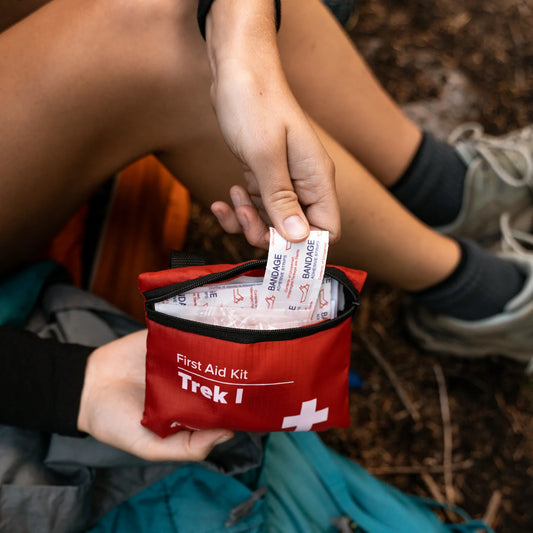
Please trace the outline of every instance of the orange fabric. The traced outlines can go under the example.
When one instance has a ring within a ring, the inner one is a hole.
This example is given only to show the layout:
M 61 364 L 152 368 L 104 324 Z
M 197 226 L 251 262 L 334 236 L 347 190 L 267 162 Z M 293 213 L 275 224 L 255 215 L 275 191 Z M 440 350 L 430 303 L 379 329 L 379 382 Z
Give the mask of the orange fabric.
M 190 212 L 190 200 L 188 191 L 152 156 L 148 156 L 128 167 L 120 173 L 94 267 L 90 286 L 90 290 L 140 320 L 144 321 L 144 306 L 143 299 L 137 289 L 137 278 L 140 273 L 165 268 L 168 264 L 171 249 L 181 249 L 184 243 Z
M 77 286 L 81 286 L 82 282 L 82 242 L 86 220 L 88 212 L 88 205 L 84 204 L 51 242 L 46 252 L 46 256 L 64 266 L 69 272 L 73 282 Z
M 183 248 L 190 212 L 190 194 L 154 156 L 147 156 L 124 169 L 117 178 L 93 267 L 89 289 L 93 292 L 139 320 L 144 321 L 144 307 L 143 300 L 137 289 L 137 278 L 140 273 L 167 268 L 171 249 Z M 50 245 L 49 257 L 66 266 L 77 284 L 81 284 L 82 261 L 81 256 L 83 233 L 87 210 L 86 205 L 65 227 Z

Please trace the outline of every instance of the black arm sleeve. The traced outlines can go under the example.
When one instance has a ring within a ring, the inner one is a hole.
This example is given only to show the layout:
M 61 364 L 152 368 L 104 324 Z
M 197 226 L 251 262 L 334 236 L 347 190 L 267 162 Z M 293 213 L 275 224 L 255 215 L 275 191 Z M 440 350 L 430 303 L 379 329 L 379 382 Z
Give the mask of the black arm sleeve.
M 212 4 L 216 0 L 199 0 L 197 14 L 197 18 L 200 31 L 204 39 L 204 41 L 206 37 L 205 30 L 206 19 Z M 280 0 L 274 0 L 276 17 L 276 29 L 279 30 L 281 22 L 281 7 Z
M 0 327 L 0 423 L 21 427 L 76 436 L 81 434 L 77 428 L 77 422 L 81 393 L 83 387 L 87 358 L 94 348 L 71 344 L 63 344 L 56 341 L 42 339 L 32 333 Z

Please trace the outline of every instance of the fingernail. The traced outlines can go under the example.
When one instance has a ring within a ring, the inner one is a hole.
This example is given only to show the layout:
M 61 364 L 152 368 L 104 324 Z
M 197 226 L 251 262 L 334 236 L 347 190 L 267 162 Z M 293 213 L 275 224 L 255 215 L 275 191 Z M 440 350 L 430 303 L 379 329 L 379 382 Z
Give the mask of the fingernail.
M 296 215 L 294 215 L 289 217 L 284 220 L 283 224 L 285 231 L 290 238 L 296 240 L 301 240 L 308 236 L 308 228 L 307 224 L 303 221 L 301 217 Z
M 214 446 L 221 444 L 230 440 L 233 438 L 233 434 L 231 433 L 226 433 L 220 437 L 214 442 Z

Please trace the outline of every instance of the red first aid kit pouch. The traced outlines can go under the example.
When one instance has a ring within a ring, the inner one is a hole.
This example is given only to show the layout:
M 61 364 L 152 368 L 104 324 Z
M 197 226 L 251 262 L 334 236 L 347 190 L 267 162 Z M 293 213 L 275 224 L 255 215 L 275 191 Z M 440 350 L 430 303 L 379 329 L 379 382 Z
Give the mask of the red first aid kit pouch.
M 266 260 L 256 260 L 234 265 L 192 265 L 139 275 L 139 287 L 144 296 L 148 335 L 147 342 L 145 407 L 142 424 L 163 438 L 182 429 L 199 429 L 220 428 L 256 432 L 325 430 L 332 427 L 345 427 L 349 425 L 349 391 L 348 382 L 351 340 L 351 318 L 359 304 L 359 294 L 366 276 L 365 272 L 328 265 L 324 273 L 342 286 L 344 304 L 337 317 L 302 327 L 272 330 L 240 329 L 204 323 L 170 315 L 156 310 L 156 304 L 177 297 L 178 303 L 181 294 L 205 286 L 226 282 L 242 276 L 264 277 Z

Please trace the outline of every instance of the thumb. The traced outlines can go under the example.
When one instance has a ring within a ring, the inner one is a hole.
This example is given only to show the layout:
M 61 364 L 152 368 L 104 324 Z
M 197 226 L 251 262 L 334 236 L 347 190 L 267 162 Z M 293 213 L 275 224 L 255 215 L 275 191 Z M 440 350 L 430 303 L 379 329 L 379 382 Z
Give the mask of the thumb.
M 199 453 L 205 457 L 209 454 L 214 447 L 227 441 L 234 437 L 234 433 L 228 430 L 210 429 L 211 430 L 191 431 L 188 445 L 189 449 L 193 451 L 193 453 Z
M 308 237 L 310 229 L 309 223 L 304 213 L 297 194 L 294 189 L 287 166 L 278 164 L 258 165 L 250 171 L 253 175 L 258 186 L 263 206 L 272 224 L 285 239 L 294 242 L 302 241 Z
M 209 430 L 193 431 L 183 430 L 178 432 L 163 439 L 153 434 L 150 437 L 149 445 L 144 444 L 149 451 L 149 455 L 140 453 L 138 455 L 153 461 L 200 461 L 206 458 L 207 456 L 215 446 L 231 439 L 234 435 L 232 431 L 216 429 Z
M 310 229 L 308 222 L 299 203 L 298 198 L 294 190 L 289 190 L 281 187 L 262 200 L 266 210 L 273 225 L 282 236 L 289 241 L 296 242 L 302 241 L 308 237 Z

